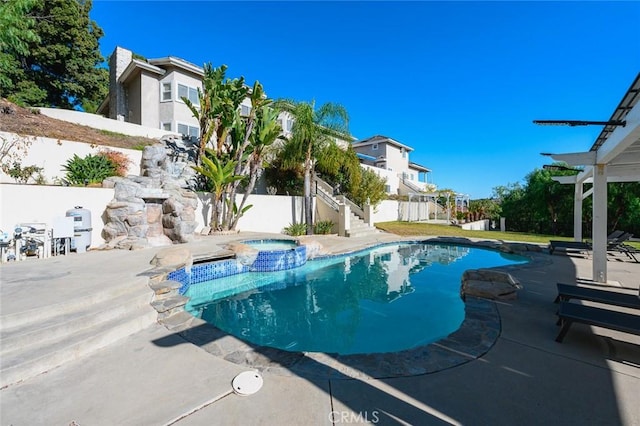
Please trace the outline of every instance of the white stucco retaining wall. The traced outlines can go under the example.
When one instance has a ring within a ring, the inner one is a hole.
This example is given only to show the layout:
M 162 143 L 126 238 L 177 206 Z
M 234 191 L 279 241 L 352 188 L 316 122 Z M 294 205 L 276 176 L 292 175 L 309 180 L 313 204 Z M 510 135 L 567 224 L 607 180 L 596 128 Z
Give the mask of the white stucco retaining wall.
M 249 196 L 246 205 L 253 205 L 240 219 L 236 228 L 241 231 L 251 231 L 281 233 L 285 227 L 295 222 L 297 223 L 304 222 L 304 201 L 303 197 L 298 197 L 279 195 L 263 195 L 253 194 Z M 203 227 L 209 224 L 211 212 L 210 193 L 198 193 L 199 202 L 196 211 L 196 220 L 199 224 L 195 231 L 199 233 Z M 238 194 L 236 198 L 237 205 L 241 204 L 242 194 Z
M 92 232 L 91 237 L 91 247 L 97 247 L 105 242 L 100 235 L 104 225 L 101 217 L 107 204 L 114 198 L 114 190 L 105 188 L 66 187 L 60 186 L 4 184 L 0 185 L 0 197 L 1 201 L 0 214 L 0 229 L 12 235 L 14 227 L 20 223 L 46 223 L 52 228 L 55 217 L 64 217 L 67 210 L 72 209 L 76 206 L 80 206 L 91 211 Z
M 2 201 L 0 211 L 0 229 L 11 234 L 15 226 L 20 223 L 47 223 L 51 228 L 56 217 L 64 217 L 67 210 L 80 206 L 91 211 L 92 223 L 92 234 L 91 247 L 97 247 L 104 243 L 101 234 L 104 225 L 102 217 L 107 205 L 114 197 L 114 189 L 36 185 L 25 185 L 2 183 L 0 187 L 0 197 Z M 304 221 L 302 197 L 259 195 L 254 194 L 249 197 L 247 204 L 253 205 L 240 220 L 237 229 L 244 231 L 251 231 L 281 233 L 283 229 L 291 223 Z M 210 195 L 206 193 L 199 193 L 199 202 L 196 212 L 197 234 L 209 223 L 210 209 Z M 237 202 L 240 203 L 242 195 L 238 195 Z
M 21 163 L 22 167 L 33 165 L 44 168 L 43 173 L 49 184 L 53 183 L 55 178 L 63 178 L 65 173 L 62 169 L 69 159 L 75 154 L 82 158 L 89 154 L 96 154 L 101 150 L 107 149 L 121 152 L 127 155 L 131 161 L 127 174 L 135 175 L 139 175 L 142 151 L 108 146 L 94 145 L 86 143 L 40 137 L 34 137 L 20 136 L 13 133 L 0 132 L 0 137 L 8 139 L 25 138 L 31 141 L 31 145 L 28 149 L 27 155 L 22 158 Z M 14 179 L 0 171 L 0 183 L 15 183 Z
M 394 200 L 384 200 L 374 209 L 373 216 L 373 223 L 381 222 L 394 221 L 399 220 L 398 201 Z
M 60 120 L 83 125 L 95 128 L 132 136 L 138 136 L 152 138 L 160 138 L 168 134 L 180 135 L 176 132 L 171 132 L 157 128 L 153 128 L 107 118 L 103 116 L 79 111 L 51 108 L 39 108 L 40 112 L 45 115 Z
M 484 231 L 490 229 L 490 220 L 486 219 L 484 220 L 476 221 L 463 224 L 461 224 L 461 228 L 465 230 L 480 230 Z

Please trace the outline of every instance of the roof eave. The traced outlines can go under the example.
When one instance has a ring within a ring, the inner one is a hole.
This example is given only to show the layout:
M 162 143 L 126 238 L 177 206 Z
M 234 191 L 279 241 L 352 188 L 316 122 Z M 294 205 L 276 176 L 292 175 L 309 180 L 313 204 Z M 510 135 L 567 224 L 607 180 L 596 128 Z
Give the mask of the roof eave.
M 184 69 L 200 76 L 200 77 L 204 77 L 204 69 L 194 64 L 179 58 L 171 56 L 160 58 L 154 59 L 150 59 L 149 63 L 153 65 L 169 65 Z
M 378 143 L 388 143 L 395 146 L 406 149 L 408 153 L 415 149 L 407 145 L 401 143 L 389 137 L 381 135 L 376 135 L 358 142 L 353 143 L 353 147 L 359 147 L 366 146 Z
M 136 69 L 145 70 L 159 75 L 163 75 L 167 72 L 160 68 L 146 62 L 137 59 L 133 59 L 126 68 L 118 79 L 120 83 L 125 83 L 133 74 Z

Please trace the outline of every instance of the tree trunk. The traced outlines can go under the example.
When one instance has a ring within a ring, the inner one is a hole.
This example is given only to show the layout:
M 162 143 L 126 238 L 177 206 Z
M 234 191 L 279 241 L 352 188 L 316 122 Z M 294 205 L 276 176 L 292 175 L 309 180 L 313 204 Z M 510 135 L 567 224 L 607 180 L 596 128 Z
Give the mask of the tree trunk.
M 308 235 L 312 235 L 313 231 L 312 199 L 311 196 L 311 170 L 305 165 L 304 184 L 304 202 L 305 218 L 305 222 L 307 227 L 306 234 Z
M 241 203 L 237 209 L 237 213 L 233 216 L 233 220 L 229 227 L 230 230 L 234 230 L 242 214 L 242 210 L 250 194 L 253 190 L 255 186 L 257 178 L 258 172 L 258 166 L 253 166 L 250 175 L 250 180 L 242 199 Z
M 254 122 L 253 118 L 251 118 L 247 125 L 243 142 L 241 146 L 236 153 L 234 159 L 237 163 L 234 172 L 235 175 L 240 175 L 244 176 L 248 171 L 248 165 L 243 165 L 242 158 L 247 147 L 249 146 L 251 133 L 253 132 Z M 225 223 L 226 225 L 224 230 L 230 230 L 235 229 L 238 219 L 233 211 L 233 204 L 230 204 L 229 209 L 225 216 Z M 241 181 L 235 181 L 230 184 L 229 196 L 230 202 L 235 203 L 237 189 Z M 243 198 L 243 204 L 246 200 L 246 193 L 251 192 L 247 189 Z M 241 210 L 238 208 L 238 215 Z
M 222 208 L 222 198 L 216 194 L 212 192 L 212 214 L 210 224 L 211 232 L 220 230 L 220 226 L 219 224 L 221 216 Z

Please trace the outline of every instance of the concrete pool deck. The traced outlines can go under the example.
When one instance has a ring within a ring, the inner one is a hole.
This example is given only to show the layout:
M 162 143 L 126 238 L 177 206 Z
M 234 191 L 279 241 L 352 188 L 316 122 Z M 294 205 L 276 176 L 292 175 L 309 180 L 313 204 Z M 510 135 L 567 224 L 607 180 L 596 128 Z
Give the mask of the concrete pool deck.
M 575 324 L 561 345 L 555 342 L 555 282 L 572 282 L 591 275 L 591 260 L 575 256 L 538 254 L 548 260 L 535 267 L 521 267 L 509 272 L 525 286 L 515 301 L 495 303 L 501 318 L 501 331 L 494 346 L 481 358 L 435 373 L 388 379 L 326 379 L 263 373 L 264 387 L 256 394 L 244 397 L 231 393 L 231 379 L 247 368 L 212 355 L 157 323 L 93 353 L 39 375 L 0 390 L 0 423 L 8 425 L 60 424 L 97 425 L 131 425 L 290 424 L 294 425 L 366 423 L 389 424 L 583 424 L 640 425 L 640 337 Z M 158 249 L 97 252 L 1 266 L 0 305 L 2 316 L 31 312 L 70 298 L 85 296 L 119 280 L 131 280 L 150 269 L 149 262 Z M 322 244 L 333 253 L 352 251 L 377 243 L 401 240 L 395 236 L 383 233 L 355 239 L 325 237 Z M 629 288 L 639 288 L 640 264 L 609 258 L 609 279 Z M 188 245 L 196 257 L 215 253 L 219 246 L 240 236 L 206 237 Z M 278 237 L 271 234 L 241 234 L 242 239 Z

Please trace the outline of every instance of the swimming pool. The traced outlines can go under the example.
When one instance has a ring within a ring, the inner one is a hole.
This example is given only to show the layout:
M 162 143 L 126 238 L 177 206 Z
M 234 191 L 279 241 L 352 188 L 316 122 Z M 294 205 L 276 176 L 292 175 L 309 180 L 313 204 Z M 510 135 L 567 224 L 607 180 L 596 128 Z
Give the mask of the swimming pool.
M 185 294 L 190 300 L 186 307 L 187 311 L 229 333 L 252 343 L 292 351 L 319 352 L 343 354 L 357 354 L 394 352 L 432 343 L 445 337 L 458 329 L 465 317 L 464 304 L 460 298 L 460 278 L 465 270 L 527 262 L 527 258 L 474 247 L 421 243 L 387 245 L 345 256 L 333 256 L 310 261 L 298 268 L 279 272 L 241 274 L 190 285 Z

